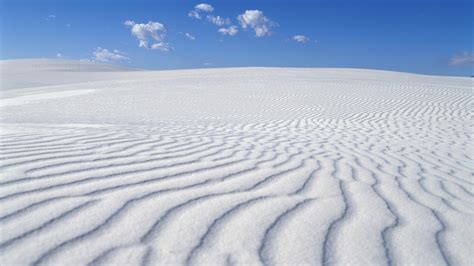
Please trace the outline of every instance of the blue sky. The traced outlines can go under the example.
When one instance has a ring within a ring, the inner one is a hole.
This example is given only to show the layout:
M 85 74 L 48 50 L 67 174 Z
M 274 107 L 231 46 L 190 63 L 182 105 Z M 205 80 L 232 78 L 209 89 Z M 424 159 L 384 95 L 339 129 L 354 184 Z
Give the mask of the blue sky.
M 60 57 L 67 59 L 85 59 L 126 65 L 139 68 L 156 69 L 257 66 L 306 67 L 351 67 L 392 70 L 427 74 L 473 76 L 473 3 L 469 0 L 364 0 L 357 1 L 327 0 L 240 0 L 203 1 L 171 0 L 158 1 L 146 0 L 127 1 L 115 0 L 62 0 L 2 0 L 0 12 L 1 59 Z M 232 26 L 233 36 L 222 34 L 229 33 Z M 201 19 L 196 18 L 196 12 Z

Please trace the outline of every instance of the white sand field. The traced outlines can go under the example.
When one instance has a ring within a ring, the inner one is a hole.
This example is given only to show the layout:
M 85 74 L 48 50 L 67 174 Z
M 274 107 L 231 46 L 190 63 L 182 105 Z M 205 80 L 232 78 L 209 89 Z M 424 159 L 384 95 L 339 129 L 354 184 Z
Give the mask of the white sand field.
M 473 106 L 473 81 L 469 78 L 442 77 L 359 69 L 234 68 L 166 71 L 138 71 L 83 62 L 44 59 L 5 61 L 0 62 L 1 83 L 0 116 L 0 261 L 2 265 L 158 265 L 234 265 L 474 265 Z

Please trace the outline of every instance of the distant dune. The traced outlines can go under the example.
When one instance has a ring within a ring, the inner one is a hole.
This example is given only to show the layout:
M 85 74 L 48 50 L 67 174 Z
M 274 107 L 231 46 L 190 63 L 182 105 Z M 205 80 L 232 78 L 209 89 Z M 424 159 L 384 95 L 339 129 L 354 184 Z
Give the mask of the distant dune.
M 101 64 L 85 61 L 80 61 L 57 59 L 22 59 L 18 60 L 0 60 L 0 65 L 1 89 L 4 90 L 18 88 L 32 87 L 72 83 L 84 81 L 110 80 L 124 75 L 115 72 L 133 71 L 134 69 L 118 66 L 105 64 Z
M 1 79 L 0 116 L 0 260 L 3 265 L 45 264 L 50 265 L 138 265 L 142 264 L 251 265 L 474 265 L 474 197 L 472 129 L 472 79 L 357 69 L 239 68 L 161 71 L 141 71 L 77 61 L 39 59 L 0 62 Z

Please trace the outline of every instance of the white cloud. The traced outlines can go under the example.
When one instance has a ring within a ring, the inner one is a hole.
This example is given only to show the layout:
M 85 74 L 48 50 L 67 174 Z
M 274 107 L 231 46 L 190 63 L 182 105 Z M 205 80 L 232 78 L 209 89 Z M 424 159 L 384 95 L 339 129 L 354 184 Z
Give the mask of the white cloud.
M 185 33 L 185 36 L 191 40 L 195 40 L 195 37 L 189 33 Z
M 201 19 L 201 17 L 199 13 L 197 11 L 193 10 L 189 12 L 188 15 L 189 17 L 197 19 Z
M 457 54 L 452 57 L 449 62 L 450 65 L 474 65 L 474 53 L 470 52 L 462 52 L 464 53 Z
M 238 32 L 237 26 L 231 25 L 233 26 L 231 26 L 227 28 L 221 28 L 217 31 L 220 33 L 224 35 L 235 36 Z
M 57 53 L 56 56 L 57 58 L 61 58 L 64 56 L 60 53 Z
M 52 20 L 56 18 L 56 15 L 49 15 L 44 19 L 48 21 Z
M 197 19 L 201 19 L 202 18 L 200 12 L 212 12 L 214 9 L 211 5 L 203 3 L 199 3 L 201 4 L 197 4 L 194 8 L 194 10 L 191 10 L 188 14 L 189 17 Z
M 211 12 L 215 9 L 209 4 L 201 3 L 195 6 L 196 11 Z
M 271 27 L 277 26 L 277 24 L 264 16 L 263 12 L 259 10 L 247 10 L 242 14 L 241 14 L 236 18 L 239 20 L 241 27 L 245 29 L 248 28 L 252 28 L 255 32 L 255 37 L 260 37 L 267 36 L 272 34 Z
M 208 21 L 216 25 L 221 26 L 225 25 L 229 25 L 231 22 L 229 18 L 225 18 L 218 16 L 208 15 L 207 18 Z
M 150 49 L 159 50 L 166 52 L 170 51 L 172 48 L 168 43 L 160 42 L 159 43 L 155 43 L 150 46 Z
M 293 40 L 297 42 L 304 43 L 308 42 L 311 39 L 303 35 L 296 35 L 292 37 Z
M 166 34 L 166 29 L 162 23 L 150 21 L 147 23 L 136 23 L 133 21 L 128 20 L 124 22 L 124 24 L 131 27 L 131 32 L 139 41 L 139 47 L 143 48 L 156 49 L 163 51 L 170 51 L 171 47 L 164 41 Z M 147 40 L 150 38 L 156 41 L 156 43 L 149 45 Z
M 229 25 L 231 24 L 231 20 L 229 18 L 225 18 L 218 15 L 217 16 L 211 15 L 207 15 L 205 18 L 210 22 L 220 27 L 222 27 L 217 31 L 224 35 L 229 35 L 234 36 L 238 31 L 236 27 L 235 26 L 231 26 L 227 28 L 223 27 L 223 26 Z M 211 5 L 202 3 L 197 5 L 196 5 L 193 10 L 188 13 L 188 16 L 194 18 L 198 19 L 202 19 L 202 15 L 201 17 L 202 12 L 212 12 L 215 10 L 214 9 Z
M 120 62 L 129 60 L 126 53 L 120 51 L 115 49 L 113 51 L 109 51 L 108 49 L 97 47 L 95 51 L 93 52 L 93 56 L 92 60 L 95 61 L 109 63 Z

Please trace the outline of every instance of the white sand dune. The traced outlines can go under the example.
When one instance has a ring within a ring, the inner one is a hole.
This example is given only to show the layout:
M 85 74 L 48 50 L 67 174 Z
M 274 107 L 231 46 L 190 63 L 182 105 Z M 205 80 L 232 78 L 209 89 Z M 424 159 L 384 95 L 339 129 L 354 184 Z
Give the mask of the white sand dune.
M 221 265 L 225 264 L 252 265 L 474 265 L 474 194 L 472 138 L 472 79 L 353 69 L 242 68 L 166 71 L 135 71 L 69 61 L 41 60 L 2 61 L 1 131 L 0 226 L 0 262 L 4 265 L 44 264 L 49 265 L 143 265 L 166 264 Z

